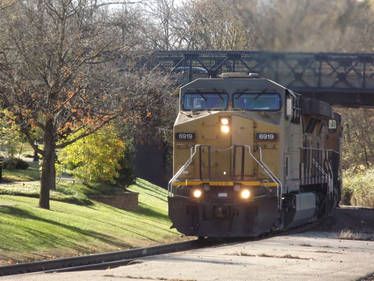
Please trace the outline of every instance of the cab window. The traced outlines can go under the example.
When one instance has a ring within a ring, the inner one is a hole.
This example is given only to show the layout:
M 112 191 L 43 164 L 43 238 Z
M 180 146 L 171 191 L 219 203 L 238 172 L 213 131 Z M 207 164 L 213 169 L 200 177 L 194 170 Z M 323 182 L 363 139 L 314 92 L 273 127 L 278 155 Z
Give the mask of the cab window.
M 281 99 L 279 94 L 275 93 L 234 93 L 233 96 L 233 108 L 247 110 L 272 111 L 276 111 L 280 110 L 281 106 Z
M 223 110 L 227 108 L 228 102 L 228 95 L 224 93 L 184 93 L 182 100 L 182 106 L 183 110 Z

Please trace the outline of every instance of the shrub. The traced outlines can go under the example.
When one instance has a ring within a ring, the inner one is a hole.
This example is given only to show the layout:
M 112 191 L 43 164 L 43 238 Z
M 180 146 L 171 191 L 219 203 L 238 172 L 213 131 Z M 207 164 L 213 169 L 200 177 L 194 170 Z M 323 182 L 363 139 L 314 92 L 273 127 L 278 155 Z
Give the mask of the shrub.
M 353 192 L 354 191 L 349 188 L 345 186 L 343 186 L 342 191 L 340 204 L 347 205 L 351 205 L 351 201 L 353 193 Z
M 362 167 L 351 169 L 344 172 L 342 203 L 350 203 L 351 205 L 358 206 L 374 207 L 374 169 L 372 168 L 366 169 L 363 165 Z
M 59 151 L 59 161 L 61 164 L 57 166 L 57 170 L 60 174 L 64 168 L 70 168 L 74 177 L 81 179 L 84 183 L 101 182 L 115 183 L 115 178 L 119 176 L 118 171 L 121 167 L 119 162 L 123 155 L 125 146 L 122 140 L 120 140 L 117 134 L 112 126 L 108 126 L 86 137 L 81 139 Z
M 28 163 L 21 159 L 17 158 L 11 158 L 4 160 L 3 167 L 8 170 L 13 170 L 17 169 L 24 170 L 28 169 L 29 165 Z
M 14 117 L 8 110 L 0 110 L 0 149 L 5 151 L 5 156 L 12 159 L 20 149 L 22 146 L 22 139 L 19 127 L 15 124 Z

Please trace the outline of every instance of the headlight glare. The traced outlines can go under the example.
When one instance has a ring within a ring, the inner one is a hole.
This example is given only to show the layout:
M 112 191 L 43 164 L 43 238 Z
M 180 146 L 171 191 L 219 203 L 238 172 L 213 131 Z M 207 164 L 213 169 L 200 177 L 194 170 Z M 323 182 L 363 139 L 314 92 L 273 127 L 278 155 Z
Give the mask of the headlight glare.
M 198 199 L 201 198 L 202 194 L 202 191 L 200 189 L 196 189 L 194 190 L 193 190 L 192 194 L 194 198 Z
M 251 194 L 250 190 L 246 189 L 244 189 L 240 191 L 240 197 L 243 199 L 249 199 L 251 195 Z
M 227 118 L 221 118 L 220 120 L 222 125 L 228 125 L 229 123 L 229 119 Z
M 227 125 L 221 125 L 221 131 L 222 133 L 226 133 L 226 134 L 230 132 L 230 127 Z

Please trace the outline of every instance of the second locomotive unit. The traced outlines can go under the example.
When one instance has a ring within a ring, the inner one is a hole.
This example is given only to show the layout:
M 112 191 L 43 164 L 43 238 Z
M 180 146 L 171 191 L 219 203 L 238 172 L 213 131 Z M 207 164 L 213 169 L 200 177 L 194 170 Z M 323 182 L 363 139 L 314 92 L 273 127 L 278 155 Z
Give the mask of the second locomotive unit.
M 174 127 L 174 140 L 173 161 L 174 175 L 169 184 L 169 215 L 175 228 L 186 235 L 205 237 L 240 237 L 257 236 L 261 234 L 294 226 L 315 220 L 329 214 L 336 206 L 340 199 L 341 187 L 340 154 L 341 122 L 340 116 L 332 110 L 329 104 L 318 100 L 304 97 L 270 80 L 253 75 L 237 73 L 223 73 L 220 78 L 203 78 L 195 80 L 181 87 L 179 95 L 180 107 Z

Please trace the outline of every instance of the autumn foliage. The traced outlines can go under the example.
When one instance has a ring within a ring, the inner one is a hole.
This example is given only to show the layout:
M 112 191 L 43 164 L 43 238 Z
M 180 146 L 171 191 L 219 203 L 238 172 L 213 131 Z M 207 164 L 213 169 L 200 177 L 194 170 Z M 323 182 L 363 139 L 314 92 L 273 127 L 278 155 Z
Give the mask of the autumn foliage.
M 59 171 L 63 173 L 66 168 L 70 168 L 74 177 L 83 180 L 84 183 L 96 182 L 100 181 L 113 183 L 115 182 L 115 178 L 119 176 L 118 170 L 121 169 L 120 161 L 123 157 L 125 147 L 124 142 L 120 139 L 113 126 L 106 126 L 96 132 L 77 141 L 61 150 L 58 155 L 58 163 Z M 74 134 L 69 137 L 74 138 Z
M 147 96 L 142 93 L 151 93 L 150 88 L 161 88 L 166 79 L 153 73 L 136 73 L 133 68 L 128 68 L 126 74 L 121 74 L 115 60 L 109 54 L 114 53 L 119 54 L 117 40 L 110 29 L 110 17 L 91 1 L 49 0 L 18 2 L 8 8 L 0 11 L 1 26 L 0 57 L 0 87 L 1 106 L 12 112 L 15 121 L 34 149 L 42 157 L 41 188 L 39 206 L 49 209 L 49 191 L 56 186 L 56 151 L 84 138 L 95 132 L 119 116 L 124 120 L 132 118 L 142 103 L 138 102 Z M 36 146 L 34 130 L 41 130 L 42 145 Z

